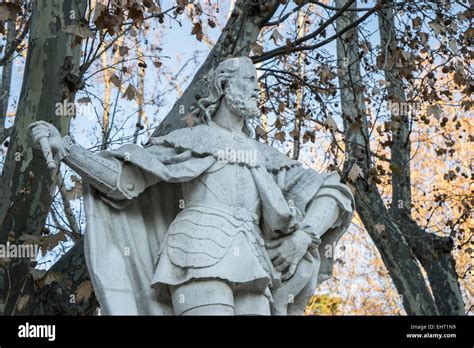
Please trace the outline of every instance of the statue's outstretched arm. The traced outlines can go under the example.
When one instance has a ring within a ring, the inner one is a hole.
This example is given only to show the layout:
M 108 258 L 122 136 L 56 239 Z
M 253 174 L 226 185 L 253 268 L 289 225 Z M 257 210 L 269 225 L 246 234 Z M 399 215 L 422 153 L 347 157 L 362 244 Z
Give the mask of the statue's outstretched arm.
M 53 155 L 60 159 L 84 178 L 88 180 L 90 184 L 106 195 L 113 196 L 117 189 L 117 183 L 119 172 L 119 165 L 115 159 L 104 158 L 91 152 L 77 144 L 75 144 L 69 136 L 63 138 L 55 127 L 51 124 L 44 121 L 38 121 L 33 123 L 29 127 L 30 133 L 34 146 L 42 150 L 47 160 Z

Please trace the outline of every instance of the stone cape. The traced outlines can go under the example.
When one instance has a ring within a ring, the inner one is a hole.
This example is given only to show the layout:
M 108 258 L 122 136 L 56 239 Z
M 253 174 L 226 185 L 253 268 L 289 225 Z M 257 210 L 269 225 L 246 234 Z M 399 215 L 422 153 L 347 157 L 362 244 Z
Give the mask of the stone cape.
M 220 127 L 202 125 L 178 130 L 165 136 L 151 139 L 145 149 L 135 145 L 126 145 L 115 151 L 102 152 L 102 156 L 115 158 L 122 164 L 122 168 L 137 168 L 145 183 L 135 185 L 135 191 L 126 201 L 114 201 L 85 184 L 84 200 L 86 215 L 85 255 L 95 292 L 103 314 L 146 315 L 173 315 L 171 303 L 160 300 L 151 285 L 161 246 L 169 226 L 182 207 L 180 183 L 196 178 L 218 161 L 219 151 L 223 149 L 257 151 L 257 164 L 251 167 L 259 184 L 263 207 L 263 221 L 273 229 L 289 221 L 282 203 L 265 199 L 265 190 L 276 190 L 281 192 L 281 199 L 285 205 L 290 199 L 298 210 L 303 211 L 307 203 L 314 198 L 325 182 L 333 173 L 318 174 L 312 170 L 303 169 L 299 162 L 291 160 L 273 148 L 246 137 L 236 136 Z M 344 195 L 351 197 L 342 203 L 344 214 L 337 225 L 322 235 L 317 262 L 321 262 L 317 276 L 318 283 L 328 279 L 332 272 L 332 258 L 325 254 L 326 246 L 332 247 L 349 226 L 353 209 L 352 195 L 349 190 L 341 185 L 326 185 L 337 188 Z M 271 210 L 271 214 L 265 214 L 266 209 Z
M 227 150 L 248 152 L 257 151 L 255 165 L 244 163 L 245 165 L 258 167 L 261 166 L 265 167 L 267 171 L 273 172 L 277 172 L 282 169 L 301 165 L 301 163 L 291 159 L 274 148 L 251 139 L 244 135 L 229 131 L 221 127 L 213 125 L 209 126 L 205 125 L 198 125 L 194 127 L 184 128 L 161 137 L 157 138 L 151 138 L 149 143 L 153 145 L 162 145 L 166 147 L 174 148 L 179 151 L 191 151 L 193 155 L 200 157 L 211 155 L 218 159 L 221 157 L 221 153 Z

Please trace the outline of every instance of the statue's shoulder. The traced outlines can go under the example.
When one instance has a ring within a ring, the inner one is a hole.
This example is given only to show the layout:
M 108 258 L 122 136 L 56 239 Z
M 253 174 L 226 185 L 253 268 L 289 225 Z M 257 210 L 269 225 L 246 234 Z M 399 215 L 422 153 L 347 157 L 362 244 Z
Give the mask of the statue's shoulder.
M 257 148 L 259 152 L 264 158 L 266 169 L 269 171 L 276 172 L 282 169 L 301 165 L 301 163 L 289 158 L 284 154 L 279 151 L 270 145 L 261 143 L 255 140 L 250 140 L 255 143 Z
M 214 155 L 217 150 L 223 147 L 225 147 L 228 141 L 222 132 L 216 131 L 216 127 L 212 127 L 203 124 L 190 127 L 181 128 L 173 131 L 163 136 L 149 139 L 149 143 L 153 145 L 160 145 L 168 147 L 172 147 L 180 151 L 192 151 L 194 154 L 199 156 Z
M 202 157 L 211 155 L 217 158 L 225 151 L 256 151 L 257 155 L 256 166 L 264 165 L 268 171 L 275 172 L 282 169 L 300 165 L 298 161 L 291 160 L 285 155 L 269 145 L 263 144 L 253 139 L 242 136 L 234 136 L 226 130 L 220 127 L 201 124 L 191 127 L 182 128 L 160 137 L 150 139 L 150 144 L 155 145 L 161 145 L 167 147 L 172 147 L 180 151 L 190 151 L 197 156 Z

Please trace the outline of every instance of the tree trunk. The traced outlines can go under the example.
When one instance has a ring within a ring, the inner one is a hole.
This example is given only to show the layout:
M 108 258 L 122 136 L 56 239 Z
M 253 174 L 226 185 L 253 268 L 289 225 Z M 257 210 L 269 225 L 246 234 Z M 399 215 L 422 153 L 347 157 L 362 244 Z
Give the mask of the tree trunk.
M 11 133 L 11 128 L 5 128 L 5 122 L 7 117 L 8 105 L 10 94 L 11 81 L 13 66 L 13 58 L 4 64 L 2 70 L 2 74 L 0 82 L 0 147 L 7 139 Z M 3 51 L 7 52 L 11 46 L 15 44 L 16 28 L 16 21 L 9 21 L 7 24 L 7 35 L 5 50 Z
M 344 166 L 344 176 L 348 177 L 349 172 L 358 168 L 362 170 L 361 177 L 352 180 L 355 188 L 356 209 L 366 229 L 380 253 L 398 292 L 403 295 L 403 304 L 407 314 L 437 315 L 437 311 L 416 259 L 413 254 L 397 223 L 387 209 L 375 184 L 368 181 L 369 177 L 368 172 L 371 166 L 370 155 L 370 145 L 364 99 L 364 86 L 361 79 L 358 34 L 358 28 L 354 27 L 342 35 L 337 41 L 337 55 L 342 111 L 346 149 L 346 160 Z M 336 20 L 337 32 L 357 20 L 357 11 L 348 11 Z M 336 6 L 340 7 L 344 5 L 345 0 L 336 0 Z
M 451 238 L 438 236 L 434 234 L 429 234 L 416 224 L 411 217 L 411 206 L 412 202 L 411 195 L 410 162 L 411 157 L 410 126 L 409 116 L 406 105 L 401 104 L 408 102 L 403 88 L 404 84 L 397 67 L 399 62 L 395 59 L 397 47 L 394 16 L 394 7 L 393 0 L 389 0 L 384 2 L 393 6 L 384 6 L 379 13 L 379 19 L 380 39 L 383 56 L 385 79 L 389 84 L 387 90 L 389 103 L 400 104 L 398 108 L 390 108 L 392 129 L 391 161 L 392 169 L 392 203 L 390 211 L 395 221 L 397 221 L 407 240 L 413 252 L 426 271 L 438 312 L 442 315 L 464 315 L 464 304 L 455 269 L 455 264 L 451 251 L 454 245 Z
M 50 173 L 46 168 L 42 153 L 38 150 L 33 150 L 29 141 L 27 126 L 31 123 L 40 119 L 51 123 L 58 128 L 63 135 L 67 134 L 71 118 L 55 116 L 55 105 L 64 101 L 73 101 L 76 86 L 74 82 L 78 72 L 80 53 L 80 45 L 72 48 L 73 35 L 64 33 L 64 26 L 76 24 L 83 12 L 84 0 L 41 0 L 33 3 L 28 50 L 21 93 L 13 131 L 5 162 L 3 174 L 0 181 L 0 191 L 2 199 L 0 203 L 0 240 L 3 244 L 8 240 L 15 242 L 22 233 L 40 235 L 50 208 L 54 186 Z M 16 306 L 29 279 L 30 259 L 17 258 L 11 260 L 2 270 L 3 278 L 0 282 L 0 298 L 5 306 L 4 314 L 19 313 Z

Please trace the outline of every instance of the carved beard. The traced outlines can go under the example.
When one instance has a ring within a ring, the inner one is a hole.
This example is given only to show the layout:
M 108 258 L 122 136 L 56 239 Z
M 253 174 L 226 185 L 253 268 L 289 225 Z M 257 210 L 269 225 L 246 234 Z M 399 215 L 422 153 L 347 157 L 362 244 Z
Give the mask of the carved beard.
M 235 113 L 239 116 L 245 119 L 255 118 L 260 115 L 260 111 L 256 104 L 254 100 L 250 98 L 246 99 L 243 95 L 233 90 L 229 86 L 225 94 L 225 101 L 230 110 Z

